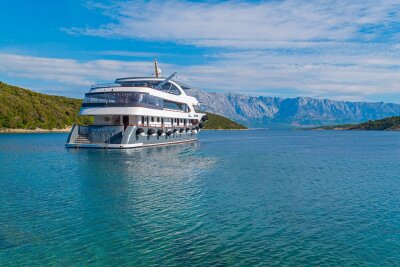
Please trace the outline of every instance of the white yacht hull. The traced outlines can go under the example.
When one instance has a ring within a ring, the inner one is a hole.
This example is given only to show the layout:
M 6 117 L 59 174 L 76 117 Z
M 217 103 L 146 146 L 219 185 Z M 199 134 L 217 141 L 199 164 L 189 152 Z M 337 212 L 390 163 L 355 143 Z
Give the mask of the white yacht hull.
M 154 129 L 156 133 L 160 129 L 168 131 L 164 128 L 129 126 L 125 128 L 124 126 L 84 126 L 74 125 L 71 131 L 66 144 L 66 148 L 93 148 L 124 149 L 128 149 L 145 147 L 162 146 L 179 144 L 197 141 L 197 135 L 190 130 L 179 128 L 171 129 L 171 131 L 177 130 L 177 132 L 168 135 L 164 134 L 159 135 L 155 134 L 150 135 L 144 134 L 137 134 L 138 129 L 142 129 L 146 132 L 150 129 Z M 184 133 L 179 131 L 184 130 Z

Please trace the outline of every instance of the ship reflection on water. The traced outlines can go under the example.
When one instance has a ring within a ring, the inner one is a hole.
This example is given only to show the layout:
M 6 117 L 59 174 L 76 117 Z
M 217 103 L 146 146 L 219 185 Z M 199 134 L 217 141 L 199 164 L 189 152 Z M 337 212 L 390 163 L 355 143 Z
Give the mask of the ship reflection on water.
M 76 156 L 81 174 L 81 194 L 80 198 L 85 200 L 82 222 L 82 227 L 90 229 L 97 228 L 96 234 L 97 238 L 107 240 L 110 233 L 120 233 L 112 239 L 118 244 L 122 243 L 126 245 L 117 249 L 120 253 L 128 253 L 134 258 L 134 254 L 139 255 L 145 253 L 154 254 L 154 260 L 160 252 L 171 253 L 164 247 L 173 248 L 178 251 L 182 251 L 187 244 L 198 238 L 194 230 L 199 230 L 204 226 L 199 219 L 206 215 L 207 210 L 204 206 L 204 194 L 205 186 L 201 178 L 203 174 L 213 168 L 215 164 L 214 160 L 203 155 L 198 151 L 199 143 L 192 143 L 172 146 L 127 150 L 69 150 Z M 193 235 L 186 231 L 194 231 Z M 201 239 L 208 237 L 204 235 Z

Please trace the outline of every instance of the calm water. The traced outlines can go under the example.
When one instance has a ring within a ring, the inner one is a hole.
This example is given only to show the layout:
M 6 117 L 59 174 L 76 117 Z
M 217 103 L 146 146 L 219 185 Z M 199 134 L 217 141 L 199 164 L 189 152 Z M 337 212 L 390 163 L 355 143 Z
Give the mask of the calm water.
M 68 150 L 63 147 L 67 134 L 46 134 L 0 135 L 0 265 L 117 265 L 146 266 L 159 264 L 180 266 L 319 265 L 400 265 L 400 132 L 247 131 L 201 132 L 199 143 L 194 144 L 136 150 Z

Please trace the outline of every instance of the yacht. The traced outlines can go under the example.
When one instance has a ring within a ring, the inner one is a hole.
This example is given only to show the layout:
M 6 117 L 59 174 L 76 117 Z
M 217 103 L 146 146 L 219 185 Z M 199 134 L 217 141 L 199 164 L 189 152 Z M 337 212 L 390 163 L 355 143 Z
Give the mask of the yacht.
M 198 134 L 204 126 L 204 122 L 208 119 L 206 114 L 196 112 L 199 106 L 197 99 L 184 93 L 191 87 L 172 79 L 176 76 L 176 72 L 166 78 L 161 77 L 156 58 L 154 62 L 155 74 L 150 77 L 137 77 L 117 78 L 113 84 L 104 84 L 92 85 L 90 91 L 85 96 L 79 115 L 86 116 L 93 116 L 93 123 L 89 125 L 73 125 L 67 140 L 66 147 L 71 148 L 116 148 L 121 149 L 174 144 L 196 141 Z

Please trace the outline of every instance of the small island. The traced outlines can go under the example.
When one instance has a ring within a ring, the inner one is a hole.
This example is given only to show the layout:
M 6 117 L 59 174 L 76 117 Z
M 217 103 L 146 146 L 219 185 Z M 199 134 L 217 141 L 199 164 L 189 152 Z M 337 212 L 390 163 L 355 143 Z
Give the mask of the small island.
M 370 120 L 370 121 L 358 124 L 345 124 L 339 125 L 325 126 L 313 128 L 311 129 L 315 130 L 363 130 L 368 131 L 366 130 L 383 131 L 399 131 L 400 129 L 400 116 L 392 116 L 394 117 L 390 117 L 378 120 Z
M 82 100 L 60 96 L 49 95 L 35 92 L 30 90 L 0 82 L 0 133 L 35 133 L 58 132 L 69 132 L 73 124 L 90 124 L 92 121 L 92 117 L 78 116 L 79 110 L 82 104 Z M 207 113 L 209 119 L 205 124 L 205 129 L 212 130 L 242 130 L 248 128 L 220 115 Z

